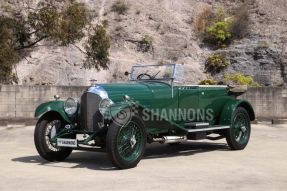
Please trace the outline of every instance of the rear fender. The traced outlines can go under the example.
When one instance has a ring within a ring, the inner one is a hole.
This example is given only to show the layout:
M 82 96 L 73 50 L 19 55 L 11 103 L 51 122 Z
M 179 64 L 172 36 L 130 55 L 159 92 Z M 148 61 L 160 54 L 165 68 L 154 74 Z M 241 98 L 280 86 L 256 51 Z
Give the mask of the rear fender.
M 231 124 L 232 116 L 233 116 L 235 111 L 238 107 L 242 107 L 245 108 L 249 115 L 251 121 L 254 121 L 255 119 L 255 114 L 253 109 L 251 105 L 248 101 L 244 100 L 238 100 L 234 99 L 227 102 L 224 107 L 221 114 L 219 124 L 222 125 L 229 125 Z

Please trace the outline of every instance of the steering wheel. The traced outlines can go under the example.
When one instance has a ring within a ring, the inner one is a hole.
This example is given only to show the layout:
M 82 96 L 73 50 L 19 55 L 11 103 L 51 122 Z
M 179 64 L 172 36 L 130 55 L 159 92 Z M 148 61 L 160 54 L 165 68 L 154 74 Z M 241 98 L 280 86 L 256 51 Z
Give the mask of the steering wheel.
M 147 78 L 152 79 L 152 76 L 148 74 L 144 73 L 140 74 L 137 76 L 138 81 L 139 80 L 142 79 L 144 76 L 149 77 Z

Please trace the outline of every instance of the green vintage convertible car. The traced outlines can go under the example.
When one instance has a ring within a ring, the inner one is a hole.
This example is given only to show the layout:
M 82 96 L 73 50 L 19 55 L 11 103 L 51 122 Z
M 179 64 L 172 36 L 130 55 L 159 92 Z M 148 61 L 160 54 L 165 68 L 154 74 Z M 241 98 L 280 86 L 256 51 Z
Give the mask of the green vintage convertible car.
M 250 122 L 256 118 L 252 107 L 247 101 L 238 99 L 238 95 L 245 93 L 244 89 L 233 86 L 207 86 L 183 84 L 184 71 L 182 65 L 171 64 L 167 65 L 134 65 L 130 73 L 126 72 L 129 77 L 129 83 L 94 84 L 83 93 L 79 101 L 73 97 L 62 101 L 57 95 L 54 101 L 44 103 L 37 107 L 35 115 L 38 120 L 35 130 L 34 138 L 36 149 L 43 158 L 49 161 L 61 161 L 68 157 L 73 150 L 106 151 L 113 164 L 118 168 L 123 169 L 135 167 L 143 156 L 147 143 L 159 142 L 174 145 L 187 140 L 209 139 L 214 140 L 225 138 L 230 148 L 234 150 L 244 149 L 248 143 L 251 130 Z

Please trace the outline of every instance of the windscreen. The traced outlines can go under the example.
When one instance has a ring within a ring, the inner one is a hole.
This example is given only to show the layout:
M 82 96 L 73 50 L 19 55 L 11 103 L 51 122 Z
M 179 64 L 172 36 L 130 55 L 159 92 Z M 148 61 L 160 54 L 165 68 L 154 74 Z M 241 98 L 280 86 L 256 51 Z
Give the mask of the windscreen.
M 154 80 L 152 79 L 159 80 L 169 80 L 172 78 L 173 78 L 174 73 L 174 69 L 175 65 L 144 65 L 140 66 L 136 65 L 138 66 L 133 66 L 132 69 L 130 76 L 130 79 L 133 80 Z

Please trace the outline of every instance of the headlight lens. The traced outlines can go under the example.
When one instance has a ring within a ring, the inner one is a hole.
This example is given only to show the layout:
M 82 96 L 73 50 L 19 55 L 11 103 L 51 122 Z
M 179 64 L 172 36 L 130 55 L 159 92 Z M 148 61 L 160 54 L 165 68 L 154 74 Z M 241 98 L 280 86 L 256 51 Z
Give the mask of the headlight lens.
M 104 115 L 107 111 L 109 107 L 113 104 L 113 101 L 109 99 L 105 98 L 107 99 L 103 99 L 100 103 L 99 106 L 99 110 L 102 115 Z
M 78 108 L 78 101 L 76 99 L 72 98 L 68 98 L 65 102 L 64 105 L 64 109 L 67 114 L 71 116 L 71 115 L 75 114 Z

